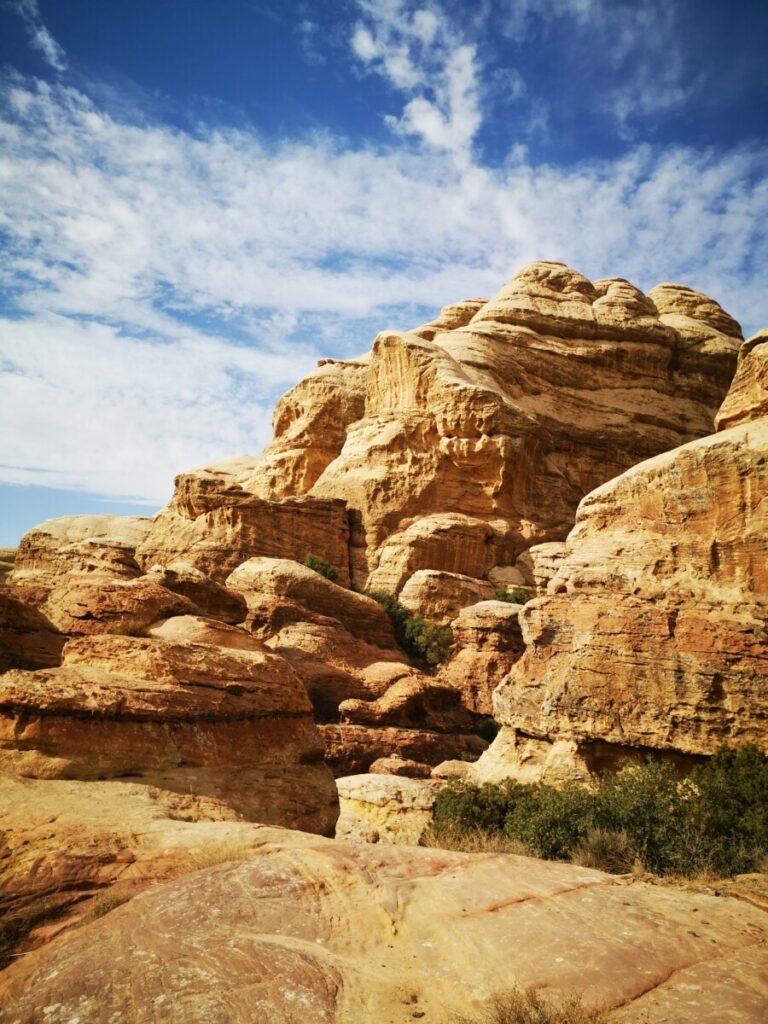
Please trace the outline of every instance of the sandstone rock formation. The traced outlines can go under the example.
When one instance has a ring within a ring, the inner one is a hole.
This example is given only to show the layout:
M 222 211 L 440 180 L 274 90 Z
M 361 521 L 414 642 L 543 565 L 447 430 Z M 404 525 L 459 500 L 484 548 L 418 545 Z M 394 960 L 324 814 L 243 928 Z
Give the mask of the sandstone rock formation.
M 16 549 L 12 548 L 0 547 L 0 583 L 4 582 L 8 576 L 13 571 L 16 555 Z
M 323 832 L 333 829 L 337 811 L 336 794 L 302 681 L 285 661 L 252 639 L 250 649 L 161 639 L 102 635 L 71 640 L 65 645 L 62 667 L 33 672 L 13 670 L 0 677 L 0 770 L 17 776 L 89 780 L 127 778 L 167 790 L 216 797 L 247 819 Z
M 314 838 L 300 846 L 272 841 L 257 859 L 218 865 L 144 892 L 112 912 L 20 958 L 0 976 L 0 1021 L 4 1024 L 103 1024 L 118 1020 L 163 1020 L 164 1024 L 299 1024 L 368 1024 L 372 1022 L 445 1021 L 481 1008 L 488 997 L 512 984 L 542 988 L 556 996 L 580 992 L 587 1006 L 608 1010 L 614 1024 L 679 1022 L 762 1024 L 768 991 L 765 951 L 768 929 L 764 912 L 747 904 L 629 881 L 571 865 L 496 855 L 470 855 L 392 846 L 373 847 Z
M 435 321 L 412 332 L 383 332 L 369 355 L 349 362 L 327 361 L 280 401 L 275 414 L 275 439 L 259 460 L 243 458 L 179 477 L 173 502 L 156 518 L 137 555 L 142 565 L 186 560 L 218 580 L 253 555 L 288 557 L 301 562 L 312 552 L 334 566 L 344 584 L 350 568 L 356 586 L 400 591 L 414 573 L 430 569 L 484 580 L 495 566 L 509 566 L 529 546 L 566 537 L 581 496 L 641 460 L 704 435 L 731 379 L 741 336 L 738 325 L 712 299 L 678 285 L 662 285 L 648 297 L 621 279 L 592 282 L 561 263 L 535 263 L 521 270 L 489 303 L 473 300 L 447 307 Z
M 241 623 L 245 620 L 247 613 L 247 605 L 242 595 L 218 583 L 194 567 L 183 563 L 175 563 L 168 566 L 154 566 L 146 575 L 146 579 L 158 584 L 170 591 L 188 599 L 205 615 L 233 625 Z
M 492 600 L 496 588 L 490 582 L 466 576 L 429 569 L 423 569 L 414 573 L 408 580 L 400 593 L 400 602 L 412 613 L 421 615 L 441 625 L 446 625 L 456 618 L 462 609 L 478 602 Z
M 175 494 L 170 504 L 156 516 L 145 538 L 137 547 L 136 558 L 147 571 L 155 565 L 171 565 L 179 560 L 188 563 L 221 583 L 235 568 L 253 556 L 288 558 L 303 562 L 311 553 L 333 566 L 341 583 L 349 582 L 348 526 L 347 511 L 343 500 L 300 497 L 277 501 L 266 501 L 243 488 L 239 481 L 254 470 L 254 460 L 242 458 L 177 477 Z
M 135 549 L 150 529 L 152 522 L 151 518 L 105 515 L 79 515 L 48 520 L 25 534 L 19 546 L 10 578 L 16 584 L 44 586 L 53 584 L 67 574 L 98 574 L 113 578 L 131 578 L 140 574 L 135 559 Z
M 11 959 L 47 942 L 62 931 L 85 920 L 100 908 L 182 874 L 217 862 L 252 855 L 267 842 L 279 841 L 298 845 L 311 838 L 308 834 L 238 821 L 236 812 L 224 802 L 192 794 L 181 794 L 128 782 L 45 780 L 0 775 L 0 969 Z
M 336 829 L 336 838 L 365 842 L 416 846 L 422 834 L 431 822 L 434 799 L 443 783 L 432 779 L 417 779 L 377 773 L 338 778 L 337 785 L 340 801 L 340 813 Z
M 426 729 L 412 729 L 393 726 L 367 726 L 349 723 L 329 724 L 320 724 L 319 729 L 326 748 L 326 760 L 336 776 L 367 773 L 374 762 L 380 759 L 394 757 L 435 765 L 449 759 L 467 758 L 475 761 L 487 747 L 487 743 L 474 733 L 442 733 Z
M 507 727 L 478 767 L 482 778 L 508 774 L 583 778 L 636 748 L 689 756 L 712 754 L 720 745 L 753 742 L 768 750 L 768 711 L 764 697 L 768 657 L 768 419 L 760 390 L 768 372 L 768 347 L 760 337 L 746 344 L 733 390 L 723 405 L 719 432 L 642 463 L 588 495 L 582 502 L 563 557 L 546 595 L 528 603 L 520 616 L 527 650 L 495 695 L 496 715 Z
M 525 650 L 519 620 L 521 605 L 494 600 L 478 602 L 463 609 L 451 625 L 456 647 L 451 658 L 439 671 L 437 679 L 460 692 L 464 707 L 478 715 L 489 716 L 493 715 L 492 694 Z
M 62 649 L 66 639 L 41 612 L 20 600 L 13 587 L 0 586 L 0 674 L 12 668 L 35 669 L 55 666 L 60 663 Z

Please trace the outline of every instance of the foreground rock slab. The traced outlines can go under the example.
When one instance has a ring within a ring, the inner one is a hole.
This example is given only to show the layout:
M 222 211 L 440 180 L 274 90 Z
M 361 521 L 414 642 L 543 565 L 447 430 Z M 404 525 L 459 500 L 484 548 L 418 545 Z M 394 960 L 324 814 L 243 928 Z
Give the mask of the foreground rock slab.
M 759 909 L 740 903 L 615 878 L 582 868 L 513 856 L 460 854 L 414 848 L 375 848 L 315 839 L 300 846 L 270 843 L 255 860 L 218 865 L 148 891 L 105 916 L 21 958 L 0 977 L 1 1024 L 102 1024 L 131 1021 L 196 1024 L 404 1024 L 416 1018 L 437 1024 L 481 1005 L 488 996 L 513 984 L 541 986 L 556 995 L 579 991 L 587 1004 L 609 1009 L 612 1021 L 762 1024 L 768 991 L 768 918 Z

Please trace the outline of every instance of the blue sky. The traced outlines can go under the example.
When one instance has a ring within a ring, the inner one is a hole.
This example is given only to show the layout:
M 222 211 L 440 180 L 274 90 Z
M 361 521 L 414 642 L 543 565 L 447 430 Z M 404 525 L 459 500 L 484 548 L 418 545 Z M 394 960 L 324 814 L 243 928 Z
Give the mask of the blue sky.
M 246 451 L 255 453 L 268 441 L 273 401 L 324 355 L 348 356 L 366 350 L 378 328 L 414 326 L 450 300 L 493 293 L 518 267 L 535 258 L 563 259 L 591 277 L 625 276 L 647 290 L 662 280 L 678 280 L 713 294 L 751 333 L 768 322 L 768 61 L 768 8 L 765 3 L 680 0 L 479 0 L 475 2 L 372 0 L 0 0 L 0 544 L 14 544 L 25 529 L 49 516 L 80 511 L 152 511 L 169 498 L 174 473 Z

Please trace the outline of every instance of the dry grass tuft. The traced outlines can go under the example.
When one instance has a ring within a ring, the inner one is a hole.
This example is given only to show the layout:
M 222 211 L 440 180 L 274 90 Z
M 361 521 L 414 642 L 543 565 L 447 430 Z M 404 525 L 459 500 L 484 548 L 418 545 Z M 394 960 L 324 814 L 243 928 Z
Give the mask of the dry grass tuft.
M 420 840 L 420 845 L 424 847 L 471 853 L 496 853 L 529 856 L 536 855 L 525 844 L 502 833 L 489 833 L 479 829 L 465 831 L 459 828 L 443 826 L 438 828 L 433 825 L 425 831 Z
M 179 876 L 202 870 L 219 864 L 236 861 L 253 859 L 261 854 L 259 848 L 243 839 L 232 839 L 224 841 L 213 842 L 202 847 L 191 849 L 176 865 L 175 874 Z
M 603 1024 L 605 1019 L 604 1015 L 584 1007 L 579 996 L 572 996 L 561 1000 L 546 996 L 532 988 L 524 990 L 514 988 L 492 998 L 484 1009 L 471 1016 L 454 1016 L 445 1024 Z
M 100 892 L 93 898 L 87 911 L 82 920 L 86 923 L 96 920 L 129 901 L 136 895 L 136 890 L 115 887 Z
M 634 871 L 642 872 L 643 868 L 637 857 L 634 845 L 627 832 L 596 827 L 590 829 L 585 836 L 575 847 L 571 856 L 572 862 L 587 868 L 592 868 L 615 874 L 627 874 Z

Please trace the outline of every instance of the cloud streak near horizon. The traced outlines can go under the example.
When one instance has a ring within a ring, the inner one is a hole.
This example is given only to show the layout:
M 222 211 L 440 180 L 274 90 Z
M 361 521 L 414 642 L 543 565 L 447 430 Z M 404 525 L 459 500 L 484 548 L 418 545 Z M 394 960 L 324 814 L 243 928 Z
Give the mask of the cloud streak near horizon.
M 174 472 L 260 447 L 268 440 L 270 405 L 322 355 L 349 356 L 368 347 L 375 327 L 413 325 L 443 304 L 471 295 L 491 294 L 520 266 L 536 258 L 562 259 L 593 278 L 622 275 L 647 290 L 661 280 L 678 280 L 709 293 L 752 330 L 768 321 L 763 269 L 768 263 L 768 151 L 757 144 L 726 150 L 631 145 L 620 157 L 583 160 L 566 167 L 534 162 L 524 146 L 513 144 L 500 166 L 484 165 L 473 146 L 483 107 L 483 78 L 477 52 L 434 3 L 410 8 L 410 21 L 387 21 L 386 11 L 403 7 L 395 0 L 388 6 L 359 2 L 360 16 L 349 24 L 348 47 L 363 74 L 382 76 L 400 98 L 400 114 L 389 116 L 391 143 L 352 142 L 322 132 L 274 141 L 253 127 L 228 128 L 206 123 L 187 131 L 141 116 L 116 115 L 73 86 L 12 76 L 4 84 L 0 128 L 0 281 L 12 300 L 0 322 L 0 432 L 11 440 L 0 459 L 0 481 L 65 487 L 156 503 L 164 501 Z M 438 56 L 426 60 L 426 49 L 438 44 Z

